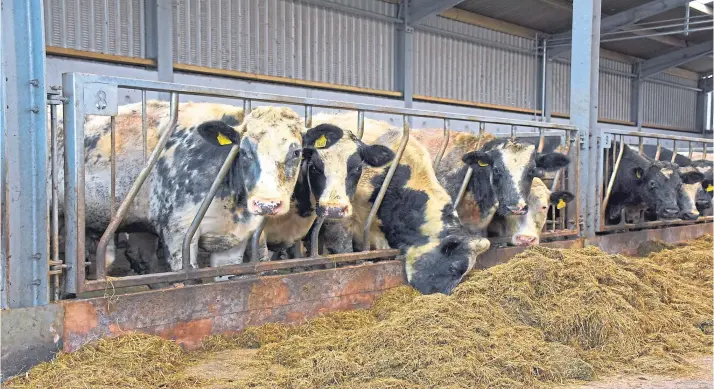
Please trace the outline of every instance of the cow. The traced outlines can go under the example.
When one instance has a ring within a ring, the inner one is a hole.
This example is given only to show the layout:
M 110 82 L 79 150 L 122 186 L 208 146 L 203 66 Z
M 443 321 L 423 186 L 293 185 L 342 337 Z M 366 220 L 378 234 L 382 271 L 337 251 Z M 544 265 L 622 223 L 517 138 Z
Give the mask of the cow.
M 201 103 L 183 103 L 179 105 L 178 121 L 155 165 L 120 226 L 118 231 L 137 232 L 150 232 L 158 236 L 170 269 L 176 271 L 182 268 L 182 244 L 185 234 L 231 148 L 237 144 L 240 149 L 191 243 L 190 265 L 196 269 L 199 247 L 243 247 L 263 218 L 279 217 L 288 213 L 302 158 L 302 134 L 304 127 L 301 116 L 290 109 L 278 107 L 259 107 L 244 116 L 241 108 L 223 104 Z M 110 121 L 108 117 L 92 117 L 85 123 L 85 174 L 86 228 L 102 232 L 107 226 L 111 215 L 109 204 L 110 170 Z M 118 205 L 123 199 L 143 166 L 141 123 L 141 109 L 137 103 L 120 107 L 116 120 L 116 200 Z M 169 104 L 150 100 L 147 105 L 149 151 L 153 148 L 161 134 L 169 129 Z
M 697 191 L 697 196 L 695 201 L 697 209 L 702 216 L 712 216 L 712 196 L 714 195 L 713 164 L 711 160 L 694 160 L 690 165 L 705 176 L 701 182 L 701 190 Z
M 496 215 L 488 226 L 489 236 L 506 237 L 510 238 L 510 243 L 516 246 L 525 246 L 538 245 L 540 242 L 540 235 L 545 224 L 550 206 L 556 207 L 556 209 L 562 209 L 576 197 L 571 192 L 565 191 L 558 191 L 552 192 L 540 178 L 534 178 L 531 185 L 531 189 L 528 199 L 528 210 L 525 215 L 512 215 L 504 216 Z
M 280 252 L 293 246 L 303 238 L 307 236 L 316 217 L 335 219 L 349 218 L 352 214 L 352 200 L 364 166 L 378 168 L 391 161 L 395 153 L 384 145 L 367 145 L 361 141 L 351 132 L 330 124 L 324 123 L 307 130 L 303 135 L 303 161 L 301 167 L 301 173 L 295 188 L 291 212 L 283 216 L 270 219 L 266 225 L 265 230 L 268 249 L 274 252 Z M 293 250 L 287 257 L 295 257 L 297 253 Z M 322 116 L 318 114 L 317 118 L 318 122 Z
M 678 196 L 678 205 L 680 209 L 680 213 L 679 217 L 684 220 L 694 220 L 698 218 L 701 210 L 709 208 L 711 203 L 711 199 L 705 190 L 711 182 L 711 170 L 712 162 L 707 160 L 693 161 L 689 158 L 683 155 L 677 153 L 675 156 L 675 164 L 668 167 L 674 169 L 678 172 L 683 181 L 688 181 L 681 185 Z M 628 222 L 635 222 L 641 218 L 638 217 L 644 209 L 640 208 L 632 208 L 628 209 Z M 662 164 L 668 164 L 672 157 L 673 151 L 662 147 L 659 158 L 663 161 Z M 657 147 L 653 145 L 643 145 L 643 154 L 650 159 L 656 156 Z M 697 180 L 698 175 L 692 173 L 696 171 L 704 175 L 701 182 Z M 657 216 L 649 218 L 654 220 Z M 709 179 L 707 182 L 707 171 Z
M 352 207 L 352 216 L 338 225 L 350 238 L 342 241 L 353 240 L 359 248 L 364 244 L 373 249 L 395 248 L 400 250 L 404 258 L 405 271 L 409 284 L 424 294 L 437 293 L 450 294 L 468 272 L 476 266 L 478 255 L 488 249 L 490 244 L 487 239 L 470 235 L 462 225 L 453 207 L 450 196 L 438 182 L 426 150 L 417 142 L 409 142 L 386 190 L 382 203 L 370 228 L 370 240 L 364 243 L 363 230 L 364 224 L 380 189 L 384 185 L 387 172 L 394 162 L 378 167 L 365 166 L 356 187 Z M 382 145 L 394 151 L 398 148 L 403 131 L 381 121 L 365 118 L 363 142 L 370 145 Z M 357 133 L 357 112 L 353 113 L 316 115 L 312 123 L 330 123 L 353 133 Z M 323 228 L 328 229 L 336 225 L 332 224 Z M 332 242 L 326 241 L 324 245 L 329 246 Z
M 625 144 L 619 168 L 612 189 L 605 213 L 607 224 L 619 224 L 622 210 L 628 208 L 628 214 L 632 214 L 632 210 L 651 208 L 658 217 L 666 220 L 670 220 L 679 217 L 679 207 L 678 203 L 680 184 L 692 184 L 701 180 L 701 175 L 697 172 L 679 173 L 675 164 L 656 161 L 641 155 Z M 620 142 L 614 142 L 610 145 L 615 153 L 620 153 Z M 608 171 L 604 176 L 607 185 L 612 171 Z
M 472 233 L 485 235 L 487 228 L 494 216 L 526 215 L 528 208 L 527 200 L 529 196 L 533 179 L 537 177 L 543 178 L 545 172 L 556 171 L 568 165 L 570 161 L 566 155 L 556 152 L 539 153 L 533 143 L 520 140 L 497 138 L 487 132 L 482 140 L 478 135 L 469 133 L 452 131 L 449 142 L 439 166 L 435 167 L 437 177 L 442 186 L 446 189 L 452 200 L 456 199 L 469 166 L 474 170 L 468 184 L 467 191 L 457 208 L 460 218 Z M 414 131 L 414 138 L 426 146 L 431 155 L 435 155 L 441 146 L 442 130 L 425 129 Z

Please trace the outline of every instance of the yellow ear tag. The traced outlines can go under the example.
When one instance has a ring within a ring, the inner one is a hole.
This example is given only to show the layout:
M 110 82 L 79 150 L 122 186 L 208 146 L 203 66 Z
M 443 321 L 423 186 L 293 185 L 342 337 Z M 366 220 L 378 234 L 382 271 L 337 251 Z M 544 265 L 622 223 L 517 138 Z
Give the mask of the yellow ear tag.
M 221 133 L 218 133 L 217 140 L 220 145 L 226 145 L 234 143 L 227 137 Z
M 706 191 L 706 192 L 710 192 L 714 191 L 714 185 L 711 184 L 707 186 Z
M 561 209 L 565 207 L 566 206 L 566 202 L 562 199 L 559 199 L 559 200 L 556 207 L 558 208 L 556 209 Z
M 636 178 L 640 179 L 642 175 L 640 171 L 638 171 L 640 170 L 636 171 Z
M 314 144 L 314 147 L 317 148 L 323 148 L 326 146 L 327 140 L 325 135 L 324 134 L 316 140 Z
M 477 163 L 479 166 L 484 167 L 488 166 L 488 163 L 485 162 L 481 160 L 478 160 Z

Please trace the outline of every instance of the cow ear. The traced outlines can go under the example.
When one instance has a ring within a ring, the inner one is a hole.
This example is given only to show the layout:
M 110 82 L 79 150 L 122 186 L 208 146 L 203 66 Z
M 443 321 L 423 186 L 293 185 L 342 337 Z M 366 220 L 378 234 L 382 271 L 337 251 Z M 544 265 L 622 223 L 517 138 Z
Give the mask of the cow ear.
M 559 153 L 546 153 L 542 154 L 539 154 L 536 159 L 536 165 L 537 167 L 549 172 L 553 172 L 565 167 L 570 163 L 570 159 L 566 155 Z
M 690 171 L 692 172 L 680 173 L 681 180 L 682 179 L 683 184 L 693 184 L 701 182 L 705 179 L 704 174 L 701 173 L 697 171 Z
M 381 145 L 367 145 L 363 143 L 359 147 L 359 151 L 360 155 L 365 163 L 370 166 L 375 167 L 380 167 L 388 163 L 394 159 L 395 155 L 393 151 L 389 148 L 385 146 Z
M 462 244 L 463 240 L 461 237 L 451 235 L 442 239 L 440 245 L 440 250 L 442 254 L 446 255 L 450 255 Z
M 229 146 L 240 143 L 240 135 L 236 132 L 234 128 L 222 121 L 208 121 L 199 125 L 197 129 L 198 134 L 206 141 L 211 144 L 218 147 Z
M 565 207 L 567 203 L 571 202 L 575 197 L 572 193 L 565 191 L 559 191 L 551 193 L 550 198 L 550 203 L 558 209 L 561 209 Z
M 643 169 L 639 167 L 635 167 L 632 172 L 634 177 L 639 180 L 642 180 L 644 176 L 644 171 Z
M 317 149 L 327 148 L 338 142 L 343 137 L 344 131 L 340 128 L 330 124 L 322 124 L 307 130 L 303 137 L 303 147 L 311 147 Z
M 464 163 L 471 166 L 476 165 L 482 167 L 492 166 L 493 161 L 489 155 L 485 152 L 476 150 L 478 151 L 472 151 L 467 153 L 463 155 L 462 160 Z

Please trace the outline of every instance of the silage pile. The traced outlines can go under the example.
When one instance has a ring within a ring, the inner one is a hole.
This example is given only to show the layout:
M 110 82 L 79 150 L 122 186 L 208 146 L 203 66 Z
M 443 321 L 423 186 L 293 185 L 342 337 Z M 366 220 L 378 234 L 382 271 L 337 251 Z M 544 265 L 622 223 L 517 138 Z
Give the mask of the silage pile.
M 522 253 L 506 264 L 472 274 L 451 296 L 438 295 L 420 296 L 407 286 L 387 292 L 370 310 L 337 313 L 312 320 L 301 326 L 270 325 L 249 329 L 235 336 L 219 336 L 208 339 L 200 355 L 181 355 L 176 364 L 183 366 L 199 363 L 217 351 L 234 348 L 259 348 L 250 361 L 236 360 L 235 368 L 252 372 L 239 380 L 216 382 L 188 378 L 174 368 L 164 379 L 163 387 L 277 388 L 497 388 L 536 388 L 570 380 L 592 380 L 595 376 L 627 371 L 678 374 L 688 371 L 687 357 L 692 353 L 712 353 L 712 237 L 708 236 L 694 241 L 691 245 L 651 254 L 649 258 L 633 258 L 605 254 L 593 247 L 574 250 L 560 250 L 537 247 Z M 47 364 L 32 371 L 26 379 L 14 381 L 19 385 L 41 382 L 43 374 L 52 374 L 54 384 L 62 381 L 56 364 Z M 155 380 L 148 387 L 157 387 Z

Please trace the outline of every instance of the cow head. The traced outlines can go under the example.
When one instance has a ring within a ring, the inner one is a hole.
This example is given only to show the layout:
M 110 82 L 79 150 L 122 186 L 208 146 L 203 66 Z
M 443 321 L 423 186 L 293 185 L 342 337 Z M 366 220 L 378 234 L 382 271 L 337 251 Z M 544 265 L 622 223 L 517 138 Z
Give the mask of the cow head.
M 676 218 L 680 212 L 677 203 L 678 189 L 682 181 L 679 175 L 675 174 L 676 166 L 660 161 L 656 161 L 640 155 L 625 144 L 624 149 L 612 192 L 612 197 L 619 195 L 627 196 L 626 200 L 617 206 L 608 205 L 608 220 L 616 220 L 620 217 L 620 213 L 624 206 L 641 206 L 652 209 L 659 217 L 666 219 Z M 613 142 L 615 151 L 620 149 L 621 142 Z
M 691 166 L 704 175 L 704 178 L 701 182 L 702 189 L 697 196 L 696 203 L 698 210 L 702 211 L 711 207 L 712 202 L 712 198 L 714 194 L 713 169 L 713 162 L 709 160 L 695 160 L 697 161 L 692 161 Z
M 289 210 L 291 197 L 298 177 L 301 159 L 303 123 L 301 117 L 291 109 L 283 107 L 258 107 L 251 111 L 240 125 L 238 129 L 241 135 L 239 162 L 246 192 L 248 212 L 258 215 L 278 216 L 286 214 Z
M 683 182 L 679 188 L 677 201 L 680 213 L 679 217 L 684 220 L 695 220 L 701 215 L 697 207 L 697 199 L 702 195 L 699 193 L 705 193 L 701 183 L 704 178 L 704 174 L 702 174 L 694 167 L 689 166 L 685 167 L 679 167 L 678 172 Z M 687 183 L 698 179 L 698 181 L 691 183 Z
M 540 235 L 547 218 L 548 212 L 550 206 L 556 207 L 556 209 L 562 209 L 576 197 L 572 193 L 565 191 L 561 191 L 551 192 L 543 182 L 539 179 L 535 177 L 528 199 L 528 212 L 524 215 L 515 215 L 506 217 L 506 221 L 508 225 L 508 234 L 512 236 L 511 243 L 517 246 L 529 246 L 539 244 Z
M 330 124 L 321 124 L 305 132 L 303 139 L 303 154 L 307 169 L 307 176 L 311 190 L 317 201 L 316 211 L 318 216 L 332 218 L 343 218 L 350 217 L 352 213 L 351 200 L 355 193 L 362 171 L 363 164 L 374 167 L 380 167 L 392 161 L 394 154 L 388 147 L 381 145 L 367 145 L 361 141 L 351 132 Z
M 456 233 L 423 246 L 410 248 L 406 253 L 405 268 L 409 284 L 423 294 L 441 293 L 449 295 L 475 265 L 477 256 L 487 250 L 490 246 L 488 239 Z
M 568 165 L 570 160 L 566 155 L 559 153 L 537 153 L 535 146 L 531 143 L 508 139 L 497 139 L 487 143 L 481 150 L 473 151 L 465 154 L 462 158 L 463 162 L 472 167 L 474 171 L 474 177 L 479 177 L 478 181 L 473 184 L 482 187 L 491 185 L 495 193 L 498 203 L 497 212 L 501 215 L 524 215 L 528 209 L 527 199 L 530 192 L 533 178 L 538 177 L 543 177 L 544 172 L 556 171 Z M 485 177 L 489 178 L 490 182 L 483 182 Z
M 658 217 L 665 219 L 674 219 L 680 217 L 680 207 L 679 202 L 683 184 L 691 185 L 700 182 L 704 178 L 703 175 L 694 169 L 682 171 L 678 165 L 669 162 L 661 161 L 654 161 L 652 166 L 644 174 L 644 188 L 642 197 L 646 204 L 656 213 Z M 635 171 L 635 180 L 639 172 Z

